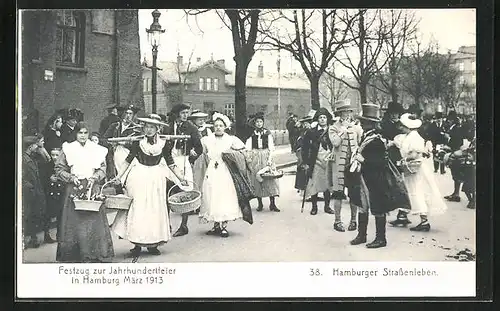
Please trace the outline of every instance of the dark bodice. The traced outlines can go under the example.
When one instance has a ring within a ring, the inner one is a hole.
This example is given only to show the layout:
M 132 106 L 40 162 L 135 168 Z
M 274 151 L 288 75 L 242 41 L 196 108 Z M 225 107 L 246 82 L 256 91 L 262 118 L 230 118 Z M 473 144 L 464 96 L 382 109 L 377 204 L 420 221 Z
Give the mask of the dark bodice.
M 166 143 L 163 148 L 161 153 L 157 155 L 153 155 L 147 154 L 142 150 L 140 146 L 139 141 L 135 141 L 132 145 L 129 154 L 126 159 L 127 163 L 131 163 L 134 158 L 137 158 L 138 162 L 143 165 L 148 166 L 153 166 L 158 165 L 163 157 L 168 165 L 173 165 L 174 163 L 171 152 L 172 148 L 170 144 Z

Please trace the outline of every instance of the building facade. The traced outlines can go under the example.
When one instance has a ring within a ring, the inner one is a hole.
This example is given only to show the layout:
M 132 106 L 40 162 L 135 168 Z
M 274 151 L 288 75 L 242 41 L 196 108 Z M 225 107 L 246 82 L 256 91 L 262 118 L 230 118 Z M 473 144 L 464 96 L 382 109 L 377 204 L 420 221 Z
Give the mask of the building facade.
M 22 115 L 38 115 L 29 125 L 40 131 L 47 120 L 56 110 L 64 108 L 79 108 L 84 114 L 84 119 L 97 131 L 101 119 L 106 116 L 105 106 L 111 103 L 143 105 L 141 67 L 139 43 L 138 10 L 35 10 L 22 12 L 21 46 L 22 50 Z
M 198 59 L 192 62 L 185 62 L 180 55 L 176 62 L 159 62 L 157 66 L 161 69 L 158 74 L 157 85 L 157 113 L 166 114 L 175 103 L 183 102 L 191 105 L 192 109 L 198 109 L 208 113 L 212 111 L 218 111 L 234 117 L 235 111 L 235 80 L 234 73 L 227 69 L 224 60 L 214 60 L 202 61 Z M 310 88 L 308 80 L 299 75 L 287 74 L 279 74 L 275 72 L 265 72 L 263 67 L 260 63 L 256 72 L 249 70 L 246 82 L 247 113 L 252 114 L 259 111 L 264 113 L 266 117 L 266 127 L 273 129 L 284 129 L 287 113 L 294 113 L 300 116 L 306 115 L 310 108 Z M 143 63 L 143 88 L 146 113 L 151 111 L 151 70 Z
M 476 109 L 476 46 L 461 46 L 456 53 L 451 56 L 460 74 L 456 85 L 458 96 L 457 111 L 458 113 L 467 114 L 475 113 Z

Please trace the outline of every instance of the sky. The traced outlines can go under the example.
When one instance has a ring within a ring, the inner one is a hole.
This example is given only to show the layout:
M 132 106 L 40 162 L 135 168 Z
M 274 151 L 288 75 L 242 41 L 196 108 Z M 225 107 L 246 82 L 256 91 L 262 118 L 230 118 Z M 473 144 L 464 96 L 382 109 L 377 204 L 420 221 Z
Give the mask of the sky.
M 183 10 L 168 10 L 162 9 L 159 22 L 165 31 L 162 37 L 158 53 L 158 60 L 165 61 L 175 61 L 178 53 L 183 56 L 186 63 L 192 53 L 192 63 L 199 57 L 204 61 L 211 59 L 225 59 L 226 65 L 230 70 L 234 70 L 234 52 L 230 30 L 225 26 L 214 12 L 208 12 L 195 17 L 191 16 L 187 19 Z M 416 17 L 420 19 L 419 30 L 419 35 L 425 43 L 432 39 L 438 41 L 442 52 L 450 51 L 455 52 L 461 46 L 476 45 L 476 14 L 474 9 L 414 9 Z M 142 60 L 145 56 L 150 64 L 151 56 L 151 47 L 148 42 L 145 29 L 149 27 L 153 20 L 151 14 L 152 10 L 139 10 L 139 29 Z M 258 63 L 263 62 L 264 70 L 276 71 L 277 52 L 263 51 L 257 51 L 249 67 L 249 71 L 257 71 Z M 302 72 L 300 65 L 288 55 L 282 51 L 281 58 L 281 72 Z M 347 70 L 340 68 L 336 71 L 341 75 L 350 75 Z

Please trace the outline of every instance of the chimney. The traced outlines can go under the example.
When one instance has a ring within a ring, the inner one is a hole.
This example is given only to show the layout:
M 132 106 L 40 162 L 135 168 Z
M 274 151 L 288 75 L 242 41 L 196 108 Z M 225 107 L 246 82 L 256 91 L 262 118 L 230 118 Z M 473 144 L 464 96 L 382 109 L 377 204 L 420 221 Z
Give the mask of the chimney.
M 201 57 L 197 57 L 196 60 L 197 63 L 200 63 L 201 61 Z
M 218 62 L 217 63 L 223 67 L 225 67 L 225 60 L 224 59 L 220 59 L 216 61 Z
M 264 77 L 263 66 L 262 61 L 260 61 L 258 68 L 258 76 L 259 78 L 263 78 Z
M 177 62 L 179 66 L 182 66 L 183 64 L 183 55 L 182 57 L 179 53 L 177 57 Z

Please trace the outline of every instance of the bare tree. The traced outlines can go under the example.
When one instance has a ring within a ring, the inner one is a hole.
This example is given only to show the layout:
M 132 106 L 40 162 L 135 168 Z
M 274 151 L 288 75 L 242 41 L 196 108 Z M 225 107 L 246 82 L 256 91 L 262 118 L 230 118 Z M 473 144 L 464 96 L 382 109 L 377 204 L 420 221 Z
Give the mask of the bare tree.
M 400 88 L 398 76 L 398 71 L 404 54 L 407 48 L 409 42 L 413 39 L 416 32 L 419 21 L 416 19 L 413 11 L 405 10 L 392 10 L 382 12 L 384 22 L 389 24 L 386 35 L 383 42 L 382 54 L 387 60 L 385 68 L 378 68 L 378 73 L 376 76 L 377 83 L 372 83 L 372 86 L 389 95 L 394 103 L 398 101 L 398 92 Z
M 387 36 L 392 30 L 394 26 L 388 24 L 383 20 L 381 10 L 375 10 L 359 9 L 355 22 L 353 27 L 350 27 L 350 35 L 353 39 L 351 46 L 341 45 L 346 58 L 335 57 L 339 63 L 350 71 L 357 83 L 355 85 L 342 78 L 336 77 L 336 79 L 344 83 L 349 87 L 358 91 L 360 95 L 361 104 L 367 102 L 367 89 L 371 80 L 377 73 L 379 69 L 384 67 L 388 59 L 383 60 L 380 65 L 380 56 Z
M 187 83 L 190 75 L 192 60 L 195 50 L 195 48 L 193 48 L 189 56 L 187 65 L 185 66 L 178 61 L 177 60 L 176 67 L 176 71 L 178 78 L 178 89 L 175 95 L 173 96 L 177 96 L 173 102 L 180 103 L 184 102 L 183 101 Z
M 258 25 L 260 10 L 254 9 L 249 10 L 239 9 L 224 9 L 226 10 L 216 12 L 227 27 L 231 30 L 233 40 L 235 68 L 235 115 L 236 135 L 241 138 L 244 138 L 246 129 L 246 78 L 249 65 L 255 53 L 255 46 L 257 35 Z M 207 9 L 202 10 L 185 10 L 187 16 L 193 15 L 195 16 L 210 11 Z
M 328 101 L 333 111 L 335 108 L 334 103 L 340 100 L 345 99 L 348 91 L 346 85 L 341 82 L 337 81 L 336 77 L 335 68 L 333 64 L 331 70 L 327 70 L 327 74 L 325 74 L 321 77 L 320 82 L 319 93 L 321 97 Z
M 326 70 L 342 46 L 352 40 L 349 36 L 349 30 L 355 19 L 355 14 L 351 16 L 349 10 L 303 9 L 295 10 L 269 10 L 260 20 L 259 30 L 261 35 L 260 43 L 265 48 L 287 50 L 300 64 L 311 85 L 311 103 L 312 109 L 320 108 L 319 93 L 319 86 L 320 78 Z

